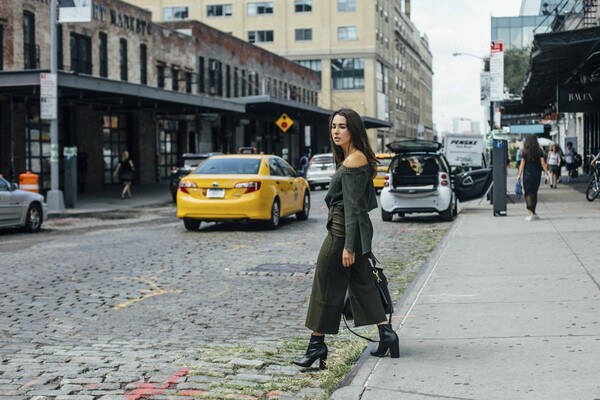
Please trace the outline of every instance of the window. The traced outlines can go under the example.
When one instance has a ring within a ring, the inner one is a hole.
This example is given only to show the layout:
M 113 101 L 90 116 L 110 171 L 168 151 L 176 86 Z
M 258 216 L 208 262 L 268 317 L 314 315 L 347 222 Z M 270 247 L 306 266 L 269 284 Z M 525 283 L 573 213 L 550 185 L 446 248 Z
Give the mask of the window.
M 37 69 L 37 51 L 35 41 L 35 18 L 34 14 L 26 11 L 23 15 L 23 34 L 24 56 L 24 69 Z
M 248 3 L 247 6 L 247 14 L 248 16 L 252 16 L 266 14 L 273 14 L 273 2 L 258 2 L 256 3 Z
M 179 154 L 178 142 L 179 143 L 180 122 L 176 120 L 165 120 L 163 119 L 159 121 L 160 132 L 159 130 L 159 169 L 161 178 L 166 179 L 170 177 L 171 170 L 173 166 L 177 165 Z
M 164 88 L 165 86 L 165 66 L 161 65 L 158 65 L 157 68 L 157 86 L 160 88 Z
M 207 17 L 232 16 L 232 5 L 230 4 L 223 4 L 221 5 L 208 5 L 207 8 Z
M 181 19 L 187 19 L 188 17 L 188 7 L 182 7 L 167 7 L 163 8 L 163 18 L 165 21 Z
M 208 88 L 209 94 L 214 95 L 222 96 L 222 63 L 217 60 L 209 59 L 209 75 Z
M 113 172 L 120 160 L 121 153 L 125 150 L 129 151 L 131 158 L 130 133 L 129 118 L 123 114 L 105 114 L 102 121 L 103 135 L 104 184 L 118 183 L 118 178 L 113 176 Z
M 99 42 L 98 46 L 99 50 L 99 73 L 100 77 L 108 77 L 108 59 L 107 38 L 107 34 L 104 32 L 99 32 Z
M 171 89 L 178 93 L 179 90 L 179 70 L 174 67 L 171 67 Z
M 321 60 L 300 60 L 295 62 L 298 63 L 298 64 L 314 71 L 319 72 L 319 78 L 321 78 L 321 71 L 322 69 Z
M 188 93 L 192 93 L 192 73 L 190 72 L 185 72 L 184 76 L 185 86 L 185 92 Z
M 364 60 L 360 59 L 332 59 L 331 74 L 333 82 L 333 88 L 338 90 L 359 89 L 364 88 Z
M 127 40 L 122 38 L 120 40 L 120 49 L 119 53 L 120 59 L 120 76 L 121 80 L 126 81 L 127 81 L 128 77 L 128 63 Z
M 237 67 L 234 67 L 233 81 L 234 89 L 233 97 L 238 97 L 239 95 L 239 71 Z
M 298 41 L 311 41 L 312 39 L 312 29 L 295 29 L 295 40 Z
M 356 11 L 356 0 L 337 0 L 338 8 L 338 12 L 343 12 Z
M 70 70 L 79 73 L 92 75 L 91 48 L 91 38 L 87 36 L 71 33 L 70 38 L 70 49 L 71 53 Z
M 147 48 L 146 44 L 140 44 L 140 83 L 145 85 L 146 83 L 147 85 Z
M 3 69 L 3 64 L 4 46 L 4 26 L 2 25 L 0 25 L 0 71 L 4 70 Z
M 198 93 L 205 93 L 205 61 L 204 57 L 199 57 L 198 68 Z
M 274 32 L 271 30 L 264 30 L 262 31 L 249 31 L 248 34 L 248 42 L 250 43 L 273 42 L 274 40 Z
M 294 2 L 295 8 L 295 12 L 298 13 L 307 12 L 311 12 L 312 10 L 312 0 L 295 0 Z
M 231 98 L 231 69 L 230 65 L 226 65 L 225 80 L 225 97 L 229 98 L 230 96 Z
M 355 26 L 350 26 L 346 27 L 338 27 L 338 40 L 343 41 L 353 40 L 357 40 L 357 30 Z

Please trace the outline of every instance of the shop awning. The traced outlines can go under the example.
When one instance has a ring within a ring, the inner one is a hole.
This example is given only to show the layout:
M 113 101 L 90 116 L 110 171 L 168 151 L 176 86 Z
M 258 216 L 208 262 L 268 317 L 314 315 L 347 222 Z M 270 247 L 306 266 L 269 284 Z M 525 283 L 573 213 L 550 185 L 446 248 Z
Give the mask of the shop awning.
M 253 96 L 236 98 L 231 100 L 240 104 L 244 104 L 248 113 L 256 114 L 266 116 L 272 118 L 274 122 L 284 113 L 294 120 L 298 120 L 310 123 L 328 124 L 329 118 L 333 111 L 318 107 L 266 95 L 261 95 L 257 96 Z M 389 122 L 369 117 L 362 116 L 366 129 L 377 128 L 388 128 L 392 126 Z
M 558 87 L 564 85 L 577 85 L 584 86 L 600 81 L 600 27 L 541 34 L 535 35 L 531 55 L 528 73 L 523 92 L 522 104 L 518 108 L 518 112 L 544 112 L 556 107 L 557 93 Z
M 245 113 L 245 107 L 238 103 L 220 98 L 179 92 L 143 85 L 83 75 L 59 72 L 58 79 L 59 103 L 64 104 L 84 104 L 108 107 L 114 110 L 143 110 L 154 111 L 158 113 L 183 114 L 198 112 L 214 112 L 225 111 L 241 113 Z M 40 73 L 49 71 L 31 70 L 33 71 L 5 72 L 0 72 L 0 92 L 4 94 L 39 98 Z

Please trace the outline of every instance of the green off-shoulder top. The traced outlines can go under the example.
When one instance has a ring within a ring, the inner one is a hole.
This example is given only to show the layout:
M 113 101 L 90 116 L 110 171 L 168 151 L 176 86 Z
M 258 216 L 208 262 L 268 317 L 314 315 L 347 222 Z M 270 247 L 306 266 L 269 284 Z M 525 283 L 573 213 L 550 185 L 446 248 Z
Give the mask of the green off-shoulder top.
M 325 201 L 329 208 L 337 206 L 342 207 L 344 211 L 345 227 L 345 248 L 351 252 L 355 252 L 357 248 L 357 240 L 360 240 L 362 254 L 371 254 L 371 245 L 373 234 L 373 229 L 368 212 L 378 207 L 374 185 L 373 184 L 372 175 L 372 169 L 369 164 L 359 167 L 351 168 L 347 167 L 342 164 L 333 175 Z

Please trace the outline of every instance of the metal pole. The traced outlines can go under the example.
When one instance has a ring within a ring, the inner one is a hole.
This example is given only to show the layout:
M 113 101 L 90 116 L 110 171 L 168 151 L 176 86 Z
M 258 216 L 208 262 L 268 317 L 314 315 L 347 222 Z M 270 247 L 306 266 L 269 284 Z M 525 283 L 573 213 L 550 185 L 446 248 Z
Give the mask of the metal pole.
M 55 118 L 50 120 L 50 145 L 51 189 L 48 193 L 47 200 L 49 210 L 56 211 L 60 211 L 64 210 L 64 200 L 62 191 L 59 190 L 59 148 L 58 125 L 58 95 L 54 103 L 55 111 Z M 50 50 L 50 73 L 56 76 L 57 72 L 57 4 L 56 0 L 51 0 L 50 6 L 51 8 L 50 17 L 50 33 L 51 37 Z

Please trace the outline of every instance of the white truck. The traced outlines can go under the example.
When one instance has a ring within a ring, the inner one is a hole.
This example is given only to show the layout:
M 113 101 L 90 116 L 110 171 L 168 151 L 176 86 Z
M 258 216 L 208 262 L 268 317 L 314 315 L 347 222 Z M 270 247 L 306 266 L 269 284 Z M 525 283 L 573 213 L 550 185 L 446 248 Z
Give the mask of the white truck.
M 472 170 L 486 167 L 485 152 L 485 139 L 482 135 L 462 134 L 446 134 L 444 138 L 443 147 L 443 152 L 451 167 L 463 170 Z

